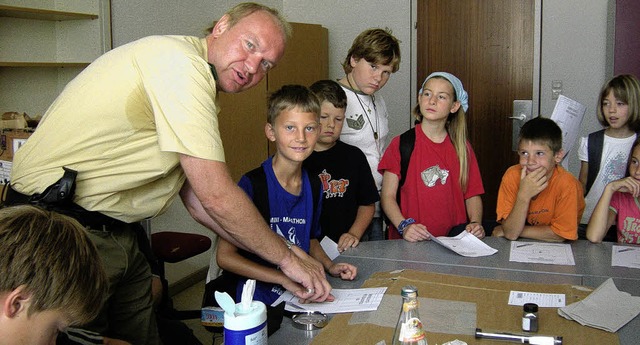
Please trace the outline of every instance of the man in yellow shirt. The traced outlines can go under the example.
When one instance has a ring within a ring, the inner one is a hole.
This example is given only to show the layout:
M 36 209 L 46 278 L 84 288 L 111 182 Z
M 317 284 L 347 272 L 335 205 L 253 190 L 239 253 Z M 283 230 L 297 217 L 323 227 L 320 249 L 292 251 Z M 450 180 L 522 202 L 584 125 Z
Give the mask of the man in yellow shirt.
M 271 231 L 244 192 L 233 182 L 224 160 L 224 152 L 218 128 L 216 92 L 240 92 L 255 86 L 282 57 L 291 30 L 289 24 L 273 9 L 253 3 L 242 3 L 228 11 L 205 38 L 178 36 L 151 36 L 116 48 L 97 59 L 69 83 L 47 111 L 37 129 L 15 156 L 7 202 L 41 204 L 73 216 L 89 229 L 90 236 L 99 249 L 112 285 L 104 312 L 88 328 L 105 336 L 140 344 L 158 343 L 151 303 L 151 277 L 148 264 L 138 247 L 135 234 L 139 221 L 161 214 L 178 194 L 193 218 L 237 246 L 253 252 L 278 266 L 288 276 L 300 284 L 294 293 L 302 298 L 319 301 L 330 298 L 330 288 L 321 265 L 295 246 L 291 248 Z M 68 201 L 63 196 L 72 194 L 73 188 L 57 193 L 69 185 L 62 177 L 64 169 L 77 172 L 74 197 Z

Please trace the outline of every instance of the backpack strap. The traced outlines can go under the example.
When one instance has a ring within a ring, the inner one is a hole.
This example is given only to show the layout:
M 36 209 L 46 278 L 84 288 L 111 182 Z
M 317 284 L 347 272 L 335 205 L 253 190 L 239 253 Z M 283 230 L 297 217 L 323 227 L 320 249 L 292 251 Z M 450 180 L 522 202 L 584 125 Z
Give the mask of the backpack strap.
M 270 211 L 268 194 L 267 190 L 267 186 L 266 175 L 262 166 L 260 166 L 257 168 L 252 170 L 245 174 L 251 182 L 253 195 L 253 202 L 259 211 L 268 225 L 270 222 Z
M 263 166 L 257 168 L 252 170 L 245 174 L 251 182 L 253 195 L 253 201 L 256 207 L 260 212 L 268 225 L 270 222 L 270 210 L 266 176 Z M 314 211 L 316 210 L 320 201 L 322 187 L 320 179 L 309 176 L 312 192 Z
M 396 193 L 396 199 L 399 206 L 400 204 L 400 188 L 404 185 L 411 155 L 415 145 L 416 136 L 415 133 L 416 128 L 411 128 L 400 135 L 400 142 L 399 147 L 401 160 L 400 161 L 401 168 L 398 189 Z
M 584 195 L 587 195 L 595 180 L 600 168 L 601 159 L 603 147 L 604 137 L 604 129 L 589 134 L 588 139 L 588 170 L 586 186 L 584 193 Z

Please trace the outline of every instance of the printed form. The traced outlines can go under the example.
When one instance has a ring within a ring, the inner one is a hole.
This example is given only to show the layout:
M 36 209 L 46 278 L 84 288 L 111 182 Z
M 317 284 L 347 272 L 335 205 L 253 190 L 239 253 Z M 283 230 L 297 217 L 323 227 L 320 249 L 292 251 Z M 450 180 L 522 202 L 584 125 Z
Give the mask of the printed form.
M 285 310 L 292 312 L 311 311 L 316 311 L 328 314 L 353 312 L 364 311 L 373 311 L 377 310 L 387 288 L 385 287 L 377 288 L 345 289 L 332 289 L 332 294 L 335 298 L 333 302 L 310 303 L 299 303 L 299 298 L 286 290 L 271 306 L 275 306 L 284 301 L 286 303 Z
M 562 243 L 527 242 L 518 241 L 511 242 L 510 256 L 509 260 L 513 262 L 536 263 L 562 265 L 576 265 L 570 244 Z
M 468 257 L 476 257 L 487 256 L 495 254 L 497 250 L 489 246 L 467 231 L 465 231 L 454 237 L 438 236 L 440 237 L 432 237 L 432 241 L 433 241 L 455 252 L 460 255 Z
M 640 268 L 640 247 L 634 247 L 614 245 L 612 247 L 612 266 L 617 266 L 633 268 Z

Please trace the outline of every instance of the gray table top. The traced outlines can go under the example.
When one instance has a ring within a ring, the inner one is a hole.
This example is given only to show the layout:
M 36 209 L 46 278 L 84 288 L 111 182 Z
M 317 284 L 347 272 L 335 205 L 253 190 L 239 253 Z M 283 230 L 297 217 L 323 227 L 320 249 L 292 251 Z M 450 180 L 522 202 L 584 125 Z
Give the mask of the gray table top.
M 495 255 L 473 258 L 461 256 L 431 241 L 412 243 L 402 240 L 363 242 L 356 248 L 348 249 L 333 261 L 352 263 L 358 267 L 358 279 L 348 282 L 330 277 L 329 280 L 334 288 L 357 288 L 375 272 L 402 269 L 412 269 L 431 272 L 503 280 L 556 284 L 571 284 L 597 287 L 611 276 L 619 290 L 628 292 L 635 296 L 640 296 L 640 270 L 629 268 L 611 266 L 611 252 L 613 243 L 593 244 L 587 241 L 570 241 L 576 265 L 572 266 L 509 262 L 511 241 L 501 238 L 488 237 L 482 241 L 499 251 Z M 307 332 L 293 328 L 290 319 L 285 318 L 281 328 L 269 338 L 269 344 L 308 344 L 319 331 Z M 635 344 L 640 334 L 640 318 L 637 317 L 618 332 L 622 344 Z

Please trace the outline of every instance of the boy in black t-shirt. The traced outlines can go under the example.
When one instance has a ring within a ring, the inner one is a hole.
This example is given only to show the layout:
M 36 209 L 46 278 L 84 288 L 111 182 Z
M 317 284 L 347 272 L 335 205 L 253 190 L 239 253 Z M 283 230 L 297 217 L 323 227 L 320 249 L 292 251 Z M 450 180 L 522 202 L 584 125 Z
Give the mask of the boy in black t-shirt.
M 321 130 L 313 152 L 310 157 L 305 160 L 304 165 L 310 176 L 318 176 L 323 186 L 324 199 L 320 222 L 323 234 L 338 243 L 338 250 L 342 252 L 348 248 L 357 246 L 362 238 L 374 215 L 375 209 L 375 204 L 379 199 L 379 195 L 365 155 L 359 148 L 345 143 L 339 140 L 345 117 L 346 102 L 347 98 L 343 89 L 335 81 L 327 80 L 320 80 L 309 87 L 317 97 L 321 104 L 321 114 L 320 118 Z

